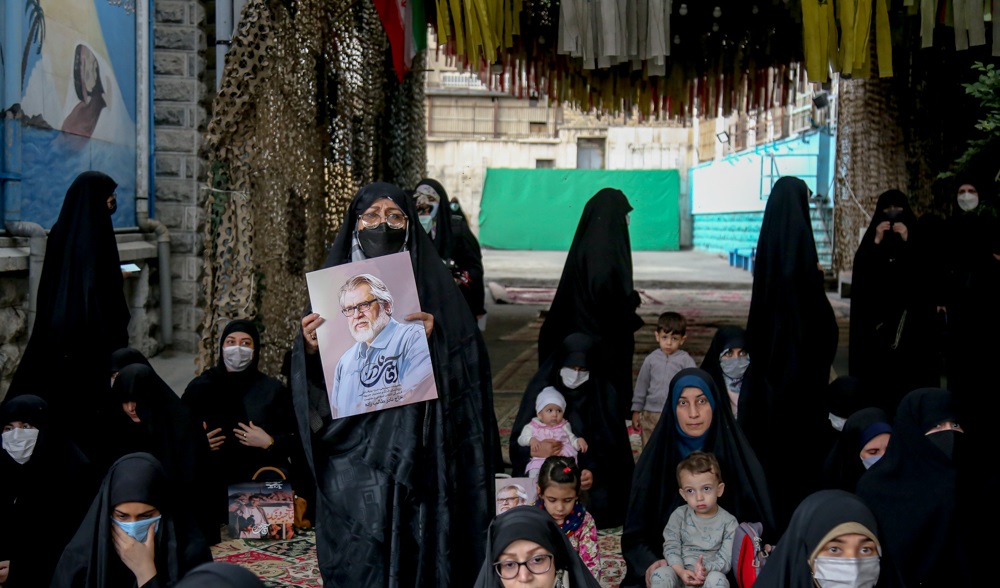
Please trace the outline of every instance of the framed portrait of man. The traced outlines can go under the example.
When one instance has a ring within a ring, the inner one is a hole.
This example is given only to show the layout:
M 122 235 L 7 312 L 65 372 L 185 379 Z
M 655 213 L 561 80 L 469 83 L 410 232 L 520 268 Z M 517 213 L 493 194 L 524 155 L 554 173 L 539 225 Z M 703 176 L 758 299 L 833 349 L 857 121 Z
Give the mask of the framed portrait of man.
M 499 477 L 495 479 L 496 495 L 496 515 L 501 514 L 517 506 L 529 506 L 534 504 L 537 498 L 536 481 L 526 477 L 521 478 Z
M 313 310 L 326 319 L 316 333 L 333 419 L 377 411 L 438 398 L 426 334 L 421 320 L 407 321 L 402 318 L 421 311 L 409 254 L 402 252 L 306 273 L 306 278 Z

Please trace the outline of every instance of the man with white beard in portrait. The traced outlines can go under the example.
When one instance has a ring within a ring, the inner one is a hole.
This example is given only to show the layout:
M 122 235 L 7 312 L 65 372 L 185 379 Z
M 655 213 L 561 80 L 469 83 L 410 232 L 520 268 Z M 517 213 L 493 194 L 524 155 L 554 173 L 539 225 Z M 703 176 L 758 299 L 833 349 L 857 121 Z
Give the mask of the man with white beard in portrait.
M 339 294 L 341 312 L 348 320 L 349 330 L 356 343 L 341 356 L 336 369 L 331 402 L 332 417 L 337 418 L 359 414 L 421 400 L 412 396 L 433 390 L 433 373 L 423 323 L 405 324 L 392 319 L 393 299 L 384 281 L 370 274 L 360 274 L 348 280 L 342 287 Z

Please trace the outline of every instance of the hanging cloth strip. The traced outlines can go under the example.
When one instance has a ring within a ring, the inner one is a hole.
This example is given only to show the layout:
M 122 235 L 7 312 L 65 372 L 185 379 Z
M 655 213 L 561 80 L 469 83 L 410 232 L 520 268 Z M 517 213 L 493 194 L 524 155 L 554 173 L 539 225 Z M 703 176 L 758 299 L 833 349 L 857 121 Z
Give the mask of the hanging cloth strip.
M 876 48 L 880 77 L 892 77 L 892 57 L 891 34 L 888 13 L 888 0 L 842 0 L 840 4 L 841 29 L 844 33 L 841 42 L 841 73 L 846 76 L 868 78 L 871 72 L 871 53 L 870 49 L 873 9 L 873 1 L 875 2 L 875 20 Z
M 1000 0 L 992 0 L 991 22 L 992 24 L 993 38 L 992 55 L 996 57 L 1000 57 Z
M 929 48 L 933 46 L 933 33 L 935 25 L 936 16 L 935 11 L 937 0 L 921 0 L 920 11 L 920 26 L 921 48 Z
M 802 0 L 802 13 L 805 65 L 809 81 L 822 83 L 829 81 L 830 66 L 837 68 L 840 62 L 838 52 L 837 33 L 834 15 L 834 5 L 826 0 Z

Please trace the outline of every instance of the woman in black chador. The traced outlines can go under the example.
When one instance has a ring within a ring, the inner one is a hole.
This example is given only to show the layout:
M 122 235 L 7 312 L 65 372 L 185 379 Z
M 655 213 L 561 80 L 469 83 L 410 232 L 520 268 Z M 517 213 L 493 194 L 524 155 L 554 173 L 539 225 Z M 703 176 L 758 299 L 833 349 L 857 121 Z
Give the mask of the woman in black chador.
M 79 175 L 68 189 L 59 217 L 49 233 L 37 297 L 37 312 L 31 336 L 14 376 L 8 394 L 11 398 L 23 393 L 36 393 L 48 401 L 53 418 L 87 454 L 92 451 L 86 429 L 91 427 L 95 409 L 108 392 L 110 358 L 113 351 L 128 346 L 128 325 L 130 317 L 123 289 L 123 277 L 111 217 L 116 209 L 115 181 L 103 173 L 90 171 Z
M 572 426 L 573 433 L 588 440 L 589 449 L 578 455 L 577 460 L 582 472 L 583 488 L 586 492 L 585 506 L 600 530 L 623 525 L 634 465 L 631 447 L 625 427 L 613 417 L 615 409 L 611 385 L 602 371 L 603 364 L 590 336 L 580 333 L 569 335 L 537 372 L 528 385 L 512 429 L 510 451 L 514 477 L 523 476 L 530 457 L 546 457 L 560 454 L 543 444 L 539 455 L 531 455 L 530 448 L 520 446 L 516 441 L 522 430 L 536 415 L 535 402 L 540 392 L 547 387 L 555 387 L 566 400 L 565 418 Z M 560 373 L 565 369 L 573 370 L 575 381 L 567 382 Z M 586 379 L 581 382 L 580 374 L 586 374 Z
M 55 424 L 49 422 L 47 405 L 43 398 L 30 394 L 25 394 L 0 404 L 0 426 L 3 430 L 3 448 L 0 453 L 0 519 L 9 531 L 0 535 L 0 584 L 6 588 L 34 588 L 48 586 L 56 563 L 86 512 L 100 479 L 93 466 L 76 446 L 64 437 Z
M 863 381 L 866 389 L 873 393 L 872 403 L 893 415 L 900 399 L 910 390 L 940 383 L 933 359 L 938 346 L 927 344 L 934 322 L 934 310 L 927 301 L 920 275 L 925 261 L 918 256 L 917 222 L 905 195 L 897 190 L 888 190 L 880 196 L 870 224 L 854 257 L 851 293 L 849 373 Z
M 219 525 L 211 520 L 212 507 L 216 506 L 218 512 L 225 512 L 224 500 L 220 498 L 214 505 L 211 501 L 210 484 L 208 491 L 190 492 L 190 488 L 201 488 L 212 471 L 208 460 L 209 448 L 202 429 L 179 397 L 156 373 L 151 367 L 141 364 L 132 364 L 121 369 L 112 388 L 110 401 L 105 408 L 106 414 L 102 419 L 105 444 L 103 471 L 116 460 L 129 453 L 144 452 L 152 454 L 162 465 L 172 489 L 177 493 L 176 502 L 185 509 L 195 511 L 205 539 L 212 544 L 220 540 Z
M 878 522 L 887 552 L 897 565 L 902 577 L 902 583 L 885 584 L 889 586 L 953 586 L 976 585 L 975 578 L 984 579 L 986 558 L 994 553 L 991 542 L 977 540 L 983 529 L 994 528 L 998 518 L 995 509 L 988 502 L 961 498 L 980 494 L 993 497 L 997 489 L 986 482 L 992 476 L 982 461 L 968 462 L 970 443 L 959 421 L 952 393 L 939 387 L 913 390 L 901 400 L 894 419 L 894 428 L 883 458 L 863 474 L 857 483 L 856 494 L 870 507 Z
M 189 571 L 200 564 L 211 561 L 210 550 L 191 519 L 191 512 L 178 506 L 176 493 L 171 490 L 159 461 L 149 453 L 133 453 L 124 456 L 112 465 L 80 526 L 64 551 L 54 571 L 51 588 L 164 588 L 173 586 Z
M 634 333 L 644 324 L 636 312 L 641 300 L 634 288 L 630 239 L 628 229 L 628 214 L 632 209 L 625 195 L 619 190 L 606 187 L 593 196 L 585 206 L 566 260 L 555 296 L 540 331 L 538 343 L 539 365 L 543 364 L 567 336 L 575 332 L 583 332 L 598 339 L 606 365 L 605 374 L 616 392 L 615 404 L 619 409 L 618 420 L 624 423 L 630 410 L 633 386 Z
M 808 201 L 810 191 L 802 179 L 785 176 L 776 181 L 768 200 L 757 245 L 752 294 L 747 326 L 747 344 L 753 355 L 748 389 L 745 383 L 741 394 L 749 394 L 740 412 L 742 426 L 764 468 L 776 512 L 779 535 L 800 500 L 819 487 L 819 473 L 828 448 L 824 441 L 824 433 L 829 427 L 823 396 L 830 380 L 830 370 L 838 344 L 838 326 L 825 290 L 810 220 Z
M 299 475 L 298 462 L 293 469 L 292 458 L 301 456 L 295 433 L 295 422 L 290 392 L 280 381 L 258 370 L 261 346 L 259 331 L 251 321 L 233 320 L 226 326 L 220 338 L 218 364 L 198 376 L 189 383 L 181 400 L 190 411 L 199 432 L 204 434 L 210 447 L 208 462 L 212 466 L 207 491 L 218 522 L 225 522 L 228 485 L 248 482 L 261 467 L 269 466 L 281 468 L 292 474 L 293 488 L 307 496 L 306 488 L 300 488 L 300 482 L 311 481 Z
M 376 183 L 363 187 L 351 203 L 338 236 L 329 251 L 324 267 L 406 251 L 411 258 L 422 312 L 410 316 L 424 321 L 439 399 L 332 420 L 314 333 L 324 319 L 313 312 L 303 317 L 303 331 L 294 344 L 290 363 L 292 395 L 301 438 L 318 484 L 316 522 L 318 559 L 324 583 L 333 586 L 387 586 L 403 583 L 409 586 L 472 586 L 482 561 L 486 531 L 494 511 L 494 457 L 499 435 L 493 411 L 491 377 L 486 349 L 476 323 L 426 232 L 418 226 L 416 203 L 394 184 Z
M 442 185 L 434 179 L 425 178 L 416 185 L 414 196 L 418 209 L 420 223 L 429 234 L 439 255 L 451 271 L 456 284 L 477 319 L 485 314 L 485 297 L 484 274 L 481 249 L 478 242 L 461 215 L 461 223 L 457 223 L 447 193 Z
M 678 373 L 670 382 L 670 397 L 649 442 L 643 450 L 636 465 L 621 542 L 628 570 L 621 586 L 632 588 L 644 586 L 653 566 L 663 560 L 663 532 L 671 513 L 686 502 L 677 490 L 677 465 L 693 451 L 698 450 L 714 453 L 719 462 L 727 488 L 718 503 L 740 521 L 763 523 L 763 539 L 770 542 L 776 537 L 773 512 L 765 479 L 760 463 L 732 416 L 728 395 L 719 391 L 712 376 L 700 368 L 686 368 Z M 689 407 L 700 406 L 698 418 L 691 419 Z M 698 422 L 694 429 L 688 424 L 692 419 Z M 702 395 L 708 405 L 700 403 Z

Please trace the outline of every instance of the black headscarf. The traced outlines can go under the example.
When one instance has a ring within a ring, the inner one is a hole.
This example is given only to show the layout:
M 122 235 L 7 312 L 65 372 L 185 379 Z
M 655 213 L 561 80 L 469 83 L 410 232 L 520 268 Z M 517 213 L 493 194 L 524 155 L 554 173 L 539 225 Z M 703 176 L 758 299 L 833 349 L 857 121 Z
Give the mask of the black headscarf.
M 460 208 L 455 212 L 442 185 L 434 179 L 424 179 L 417 184 L 417 188 L 424 184 L 434 189 L 440 195 L 440 202 L 436 215 L 436 233 L 433 239 L 439 255 L 445 260 L 451 260 L 453 276 L 460 281 L 459 288 L 474 315 L 479 316 L 485 314 L 485 295 L 484 272 L 480 244 L 468 225 L 464 215 Z
M 416 190 L 423 185 L 429 186 L 436 192 L 439 198 L 438 206 L 435 213 L 433 242 L 438 255 L 445 261 L 453 259 L 454 244 L 452 234 L 451 213 L 449 205 L 450 201 L 446 191 L 441 183 L 433 179 L 426 178 L 418 182 L 415 188 L 414 199 L 419 198 L 419 194 Z M 416 216 L 412 221 L 419 225 L 419 220 Z
M 711 425 L 704 435 L 701 450 L 713 453 L 719 461 L 727 491 L 719 500 L 720 505 L 742 522 L 762 522 L 765 539 L 775 536 L 774 516 L 762 468 L 748 442 L 732 417 L 728 396 L 720 392 L 710 374 L 698 368 L 685 368 L 670 381 L 671 399 L 665 406 L 658 423 L 636 466 L 626 521 L 622 536 L 622 552 L 629 568 L 622 586 L 642 585 L 645 572 L 651 564 L 663 558 L 663 530 L 670 516 L 684 501 L 677 491 L 676 465 L 688 454 L 681 447 L 681 438 L 676 416 L 675 388 L 682 380 L 697 379 L 700 387 L 710 395 L 714 404 Z
M 962 433 L 944 432 L 934 434 L 954 437 L 954 455 L 950 458 L 924 433 L 944 420 L 957 420 L 951 392 L 938 388 L 925 388 L 912 391 L 901 401 L 894 420 L 894 430 L 883 458 L 862 475 L 857 485 L 857 495 L 870 506 L 879 523 L 886 549 L 901 572 L 906 586 L 968 585 L 973 577 L 981 562 L 970 555 L 975 546 L 969 541 L 977 534 L 968 527 L 980 528 L 985 517 L 994 516 L 988 503 L 961 498 L 975 495 L 980 490 L 969 487 L 962 491 L 960 473 L 965 457 L 963 452 L 967 447 Z
M 183 508 L 193 507 L 203 515 L 199 517 L 205 539 L 213 543 L 219 540 L 219 526 L 205 517 L 212 505 L 203 495 L 190 492 L 190 488 L 200 487 L 211 470 L 208 461 L 209 450 L 204 430 L 195 423 L 190 411 L 172 389 L 150 367 L 140 364 L 133 364 L 120 369 L 112 389 L 112 398 L 107 409 L 108 414 L 107 463 L 129 453 L 147 452 L 156 457 L 166 473 L 167 479 L 179 494 L 176 500 Z M 135 402 L 139 423 L 133 422 L 121 407 L 124 402 Z M 217 506 L 221 512 L 223 502 L 221 498 Z
M 633 209 L 624 193 L 617 189 L 605 188 L 593 196 L 585 206 L 568 253 L 556 293 L 540 330 L 538 344 L 538 357 L 540 367 L 568 335 L 577 332 L 589 334 L 600 341 L 607 366 L 605 373 L 615 390 L 619 421 L 624 421 L 630 413 L 633 384 L 634 333 L 644 324 L 636 312 L 641 300 L 634 288 L 630 239 L 626 215 Z
M 780 533 L 795 506 L 808 494 L 819 488 L 819 473 L 829 445 L 823 446 L 824 427 L 829 428 L 822 398 L 827 386 L 839 336 L 837 323 L 824 287 L 809 215 L 809 189 L 801 179 L 785 176 L 776 181 L 767 203 L 757 247 L 751 301 L 747 325 L 747 343 L 752 352 L 753 367 L 748 384 L 741 393 L 748 393 L 742 426 L 767 474 Z
M 216 562 L 209 562 L 198 566 L 185 575 L 181 581 L 176 584 L 176 588 L 264 588 L 265 584 L 262 580 L 247 569 L 235 564 Z
M 115 551 L 112 534 L 114 507 L 124 502 L 140 502 L 156 507 L 163 517 L 156 524 L 155 538 L 156 580 L 159 586 L 172 586 L 189 570 L 197 565 L 211 560 L 211 554 L 205 541 L 188 518 L 189 513 L 175 507 L 176 494 L 170 491 L 165 472 L 157 459 L 148 453 L 133 453 L 122 457 L 110 468 L 82 523 L 62 555 L 55 570 L 51 588 L 128 588 L 136 586 L 135 577 L 123 564 Z
M 868 391 L 861 379 L 851 376 L 839 376 L 829 383 L 824 404 L 828 412 L 845 420 L 856 412 L 874 404 Z
M 0 520 L 15 532 L 0 534 L 0 561 L 10 560 L 9 576 L 2 586 L 9 588 L 48 586 L 55 565 L 77 526 L 85 514 L 99 481 L 94 469 L 82 452 L 49 422 L 47 403 L 37 395 L 25 394 L 4 402 L 0 407 L 0 427 L 16 421 L 29 423 L 39 430 L 37 442 L 29 460 L 20 465 L 4 450 L 0 450 Z M 67 480 L 72 480 L 72 487 L 67 486 Z
M 824 487 L 855 493 L 857 482 L 866 470 L 860 458 L 860 452 L 873 437 L 882 433 L 891 433 L 890 417 L 881 409 L 876 407 L 869 407 L 857 411 L 848 417 L 840 434 L 826 460 L 823 471 Z
M 83 429 L 93 417 L 93 409 L 109 388 L 108 369 L 112 352 L 128 345 L 128 326 L 130 315 L 125 298 L 118 251 L 107 200 L 118 186 L 110 177 L 100 172 L 91 171 L 80 174 L 68 189 L 58 218 L 49 233 L 37 297 L 37 312 L 31 335 L 8 391 L 9 398 L 24 393 L 38 394 L 49 401 L 53 418 L 63 421 L 64 428 L 86 453 L 91 450 L 82 443 L 87 434 Z
M 301 334 L 296 337 L 291 358 L 291 386 L 300 435 L 319 487 L 317 518 L 317 552 L 324 581 L 332 585 L 369 586 L 386 585 L 391 577 L 406 577 L 414 586 L 470 585 L 479 569 L 487 527 L 495 509 L 493 475 L 499 465 L 499 435 L 493 410 L 492 381 L 485 344 L 473 317 L 425 231 L 417 226 L 415 203 L 397 186 L 376 182 L 361 189 L 352 201 L 324 268 L 351 262 L 358 216 L 381 197 L 390 198 L 409 218 L 405 249 L 411 257 L 421 308 L 436 318 L 429 345 L 439 399 L 335 420 L 319 412 L 327 397 L 318 355 L 306 357 Z
M 845 527 L 844 533 L 858 532 L 867 535 L 881 545 L 883 556 L 880 562 L 880 579 L 877 586 L 884 586 L 883 578 L 887 579 L 892 573 L 885 554 L 885 547 L 879 539 L 879 527 L 870 509 L 856 495 L 840 490 L 821 490 L 806 497 L 795 510 L 787 530 L 768 558 L 754 584 L 755 588 L 816 588 L 809 561 L 822 542 L 829 540 L 828 534 L 841 525 L 852 523 L 861 526 Z
M 226 326 L 220 338 L 217 365 L 205 371 L 189 383 L 182 397 L 183 403 L 190 409 L 196 423 L 210 431 L 220 427 L 226 440 L 218 450 L 211 453 L 216 473 L 222 474 L 221 486 L 248 481 L 259 468 L 268 465 L 286 468 L 295 444 L 295 423 L 290 393 L 282 382 L 259 371 L 261 341 L 258 329 L 252 322 L 245 320 L 233 320 Z M 223 344 L 228 336 L 235 332 L 245 333 L 253 339 L 254 351 L 252 362 L 243 370 L 238 372 L 228 372 L 223 356 Z M 248 424 L 252 422 L 266 431 L 276 442 L 269 451 L 242 446 L 233 431 L 240 423 Z
M 724 395 L 728 393 L 728 387 L 721 366 L 721 356 L 725 351 L 735 348 L 741 348 L 747 351 L 745 330 L 741 326 L 731 325 L 726 325 L 718 328 L 701 363 L 700 368 L 711 375 L 717 387 Z M 737 412 L 736 419 L 739 424 L 742 418 L 740 414 L 745 403 L 748 395 L 742 394 L 744 387 L 749 380 L 749 374 L 752 364 L 752 356 L 750 365 L 744 373 L 741 386 L 741 392 L 737 404 Z
M 203 450 L 207 443 L 204 435 L 195 425 L 190 412 L 183 404 L 175 392 L 150 367 L 140 364 L 132 364 L 121 369 L 112 388 L 112 405 L 110 409 L 124 436 L 137 444 L 130 448 L 120 436 L 115 443 L 116 459 L 122 455 L 142 450 L 152 453 L 162 465 L 171 480 L 193 477 L 195 466 L 203 456 Z M 140 423 L 133 422 L 120 406 L 125 402 L 136 402 L 136 414 L 140 419 Z
M 922 267 L 927 261 L 919 257 L 920 228 L 905 195 L 897 190 L 888 190 L 880 196 L 870 224 L 854 257 L 851 288 L 850 337 L 850 374 L 862 379 L 875 396 L 872 402 L 892 414 L 899 401 L 909 390 L 938 383 L 939 375 L 930 360 L 935 347 L 925 344 L 935 316 L 924 292 L 926 281 Z M 886 221 L 906 226 L 908 235 L 907 240 L 891 229 L 885 230 L 881 243 L 875 244 L 876 227 Z M 890 218 L 885 211 L 889 207 L 902 208 L 897 217 Z
M 134 364 L 141 364 L 151 367 L 151 365 L 146 357 L 138 350 L 130 347 L 126 347 L 112 352 L 110 370 L 113 373 L 120 371 L 123 367 Z
M 553 567 L 564 572 L 568 577 L 568 585 L 575 588 L 581 587 L 598 588 L 600 585 L 590 572 L 559 527 L 548 513 L 541 509 L 531 508 L 514 508 L 496 517 L 490 526 L 485 551 L 485 558 L 474 586 L 476 588 L 503 588 L 503 583 L 493 565 L 508 546 L 516 540 L 525 540 L 533 542 L 543 547 L 554 555 Z
M 574 434 L 587 440 L 589 450 L 578 454 L 577 461 L 581 469 L 591 470 L 593 477 L 593 486 L 588 490 L 585 505 L 600 530 L 623 525 L 634 465 L 630 442 L 624 425 L 614 418 L 616 408 L 613 403 L 614 394 L 591 336 L 581 333 L 575 333 L 568 336 L 537 372 L 527 386 L 511 433 L 510 452 L 514 477 L 523 476 L 526 465 L 531 460 L 529 448 L 520 446 L 516 441 L 522 430 L 538 414 L 534 404 L 538 395 L 545 387 L 554 386 L 566 399 L 565 419 L 571 424 Z M 559 372 L 562 367 L 588 367 L 590 375 L 588 381 L 575 389 L 569 389 L 562 383 Z

